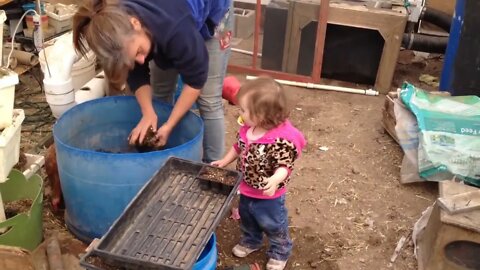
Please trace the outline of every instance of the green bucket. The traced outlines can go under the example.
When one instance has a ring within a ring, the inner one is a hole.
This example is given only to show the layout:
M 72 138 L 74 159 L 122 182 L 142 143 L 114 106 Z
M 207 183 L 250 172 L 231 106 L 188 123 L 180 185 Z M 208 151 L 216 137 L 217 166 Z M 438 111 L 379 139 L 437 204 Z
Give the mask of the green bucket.
M 42 232 L 43 188 L 43 179 L 38 175 L 33 175 L 28 181 L 21 171 L 13 169 L 10 173 L 6 182 L 0 184 L 0 191 L 4 204 L 12 201 L 30 199 L 33 201 L 29 211 L 27 212 L 18 214 L 0 223 L 0 228 L 9 228 L 6 232 L 0 235 L 0 245 L 14 246 L 24 248 L 31 251 L 35 249 L 42 241 Z

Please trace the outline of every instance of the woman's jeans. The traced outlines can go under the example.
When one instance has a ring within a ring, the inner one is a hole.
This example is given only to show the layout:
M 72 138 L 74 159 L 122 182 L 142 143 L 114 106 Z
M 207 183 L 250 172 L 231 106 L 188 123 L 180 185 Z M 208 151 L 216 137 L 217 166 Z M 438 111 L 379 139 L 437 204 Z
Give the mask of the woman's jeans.
M 231 48 L 221 49 L 219 38 L 215 37 L 205 42 L 209 55 L 209 65 L 208 78 L 197 101 L 197 105 L 201 116 L 204 122 L 203 151 L 203 161 L 209 163 L 216 160 L 220 160 L 224 156 L 225 140 L 225 131 L 224 114 L 222 100 L 223 81 L 225 76 Z M 150 61 L 151 82 L 154 97 L 169 103 L 173 103 L 173 99 L 178 77 L 178 73 L 175 69 L 166 70 L 162 70 L 156 66 L 154 62 Z M 223 28 L 219 26 L 216 32 L 223 31 L 233 30 L 233 8 L 231 7 L 220 24 Z

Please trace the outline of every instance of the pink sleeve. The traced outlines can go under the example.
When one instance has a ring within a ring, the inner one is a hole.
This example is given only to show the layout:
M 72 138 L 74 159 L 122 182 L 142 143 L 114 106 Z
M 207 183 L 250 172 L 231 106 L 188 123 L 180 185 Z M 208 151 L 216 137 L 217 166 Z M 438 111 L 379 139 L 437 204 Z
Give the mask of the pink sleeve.
M 238 154 L 240 154 L 241 150 L 240 152 L 240 148 L 238 144 L 238 140 L 237 142 L 233 144 L 233 147 L 237 153 Z

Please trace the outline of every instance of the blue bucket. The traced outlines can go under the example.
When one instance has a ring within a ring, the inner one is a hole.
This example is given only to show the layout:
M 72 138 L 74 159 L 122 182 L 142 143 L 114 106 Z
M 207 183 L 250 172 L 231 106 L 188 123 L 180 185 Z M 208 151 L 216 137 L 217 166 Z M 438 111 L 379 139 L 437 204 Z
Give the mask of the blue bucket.
M 212 234 L 203 251 L 194 265 L 192 269 L 193 270 L 215 270 L 217 265 L 217 256 L 216 238 L 215 234 Z
M 195 161 L 201 161 L 202 153 L 203 125 L 202 119 L 190 111 L 185 115 L 172 132 L 164 150 L 144 153 L 124 153 L 129 150 L 127 138 L 131 130 L 136 126 L 142 115 L 135 97 L 129 96 L 116 96 L 103 98 L 79 104 L 63 114 L 55 125 L 53 131 L 57 152 L 57 160 L 66 209 L 65 219 L 67 226 L 77 238 L 88 243 L 94 238 L 99 238 L 106 233 L 113 222 L 120 216 L 124 209 L 141 188 L 165 162 L 169 157 L 173 156 Z M 172 106 L 154 100 L 154 107 L 159 119 L 158 126 L 165 122 L 170 114 Z

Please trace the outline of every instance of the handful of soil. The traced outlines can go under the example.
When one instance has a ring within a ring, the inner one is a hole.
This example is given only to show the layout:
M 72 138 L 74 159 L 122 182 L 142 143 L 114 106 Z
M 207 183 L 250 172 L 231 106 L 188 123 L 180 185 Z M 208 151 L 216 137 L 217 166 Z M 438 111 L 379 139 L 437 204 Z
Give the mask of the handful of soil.
M 135 145 L 136 150 L 141 153 L 154 151 L 159 150 L 163 147 L 157 147 L 157 141 L 156 134 L 155 130 L 151 127 L 147 130 L 147 132 L 142 143 L 140 143 L 137 139 L 137 141 Z

